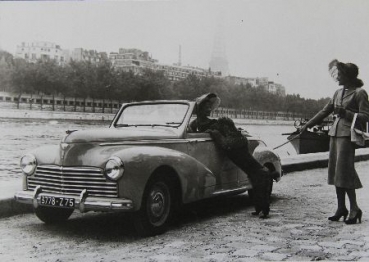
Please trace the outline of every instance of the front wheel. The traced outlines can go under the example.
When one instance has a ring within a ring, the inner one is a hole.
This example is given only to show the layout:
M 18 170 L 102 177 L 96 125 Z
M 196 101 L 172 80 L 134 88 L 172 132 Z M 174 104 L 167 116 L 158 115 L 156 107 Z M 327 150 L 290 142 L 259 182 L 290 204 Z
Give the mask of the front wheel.
M 134 216 L 134 224 L 137 232 L 142 236 L 150 236 L 160 234 L 164 232 L 168 224 L 169 219 L 172 213 L 172 204 L 173 200 L 169 182 L 163 179 L 153 179 L 148 185 L 145 191 L 141 208 Z
M 47 224 L 52 224 L 61 223 L 65 221 L 70 217 L 74 210 L 75 209 L 58 208 L 39 206 L 34 210 L 37 217 L 42 221 Z

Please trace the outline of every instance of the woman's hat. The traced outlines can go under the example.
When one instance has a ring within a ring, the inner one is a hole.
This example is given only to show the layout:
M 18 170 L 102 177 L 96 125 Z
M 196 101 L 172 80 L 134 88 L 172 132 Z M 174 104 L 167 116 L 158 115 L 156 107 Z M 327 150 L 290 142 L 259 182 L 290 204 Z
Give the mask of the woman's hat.
M 199 107 L 200 107 L 202 103 L 210 101 L 211 105 L 212 110 L 213 110 L 219 107 L 221 101 L 217 94 L 213 93 L 208 93 L 196 98 L 196 102 Z
M 350 84 L 355 87 L 361 87 L 363 86 L 363 82 L 362 80 L 357 78 L 359 71 L 358 66 L 352 63 L 344 63 L 340 62 L 336 59 L 329 63 L 329 70 L 332 76 L 336 81 L 337 79 L 338 71 L 348 79 Z

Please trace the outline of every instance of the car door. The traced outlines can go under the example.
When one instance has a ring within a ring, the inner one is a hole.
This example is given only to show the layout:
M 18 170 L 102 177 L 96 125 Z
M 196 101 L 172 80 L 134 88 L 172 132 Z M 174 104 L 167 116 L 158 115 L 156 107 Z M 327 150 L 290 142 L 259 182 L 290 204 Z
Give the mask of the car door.
M 204 165 L 215 175 L 216 179 L 216 186 L 215 190 L 217 191 L 238 188 L 238 167 L 226 156 L 224 152 L 216 147 L 212 139 L 208 133 L 187 133 L 188 149 L 188 154 L 200 162 Z

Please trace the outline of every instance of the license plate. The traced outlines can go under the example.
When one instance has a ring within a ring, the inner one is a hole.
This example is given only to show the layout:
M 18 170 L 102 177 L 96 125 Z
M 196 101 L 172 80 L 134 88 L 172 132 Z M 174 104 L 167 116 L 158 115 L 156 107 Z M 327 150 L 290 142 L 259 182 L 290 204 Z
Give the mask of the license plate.
M 41 196 L 41 205 L 48 206 L 63 207 L 74 208 L 75 206 L 75 199 L 73 198 L 60 197 L 46 196 L 42 195 L 44 196 Z

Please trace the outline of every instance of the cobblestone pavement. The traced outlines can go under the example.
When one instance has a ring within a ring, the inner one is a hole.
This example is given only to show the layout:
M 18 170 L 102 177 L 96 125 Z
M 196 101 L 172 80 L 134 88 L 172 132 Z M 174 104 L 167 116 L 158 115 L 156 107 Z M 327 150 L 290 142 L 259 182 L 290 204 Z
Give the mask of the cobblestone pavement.
M 31 214 L 16 216 L 0 220 L 0 261 L 208 261 L 266 261 L 270 260 L 299 261 L 319 260 L 350 261 L 369 261 L 369 206 L 368 197 L 369 177 L 367 173 L 369 162 L 358 162 L 356 166 L 365 188 L 357 191 L 358 201 L 363 211 L 363 220 L 361 224 L 346 225 L 342 222 L 330 222 L 326 218 L 334 213 L 336 206 L 334 187 L 326 185 L 327 169 L 317 169 L 287 174 L 281 181 L 274 186 L 270 219 L 263 220 L 251 216 L 252 207 L 246 194 L 224 199 L 216 199 L 187 207 L 180 220 L 162 235 L 148 238 L 139 238 L 132 229 L 132 225 L 124 214 L 82 214 L 75 212 L 69 221 L 62 225 L 46 226 Z

